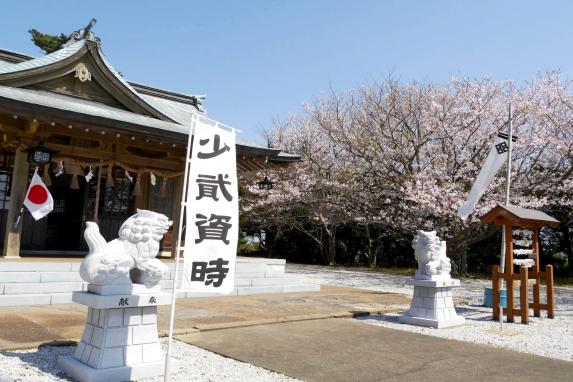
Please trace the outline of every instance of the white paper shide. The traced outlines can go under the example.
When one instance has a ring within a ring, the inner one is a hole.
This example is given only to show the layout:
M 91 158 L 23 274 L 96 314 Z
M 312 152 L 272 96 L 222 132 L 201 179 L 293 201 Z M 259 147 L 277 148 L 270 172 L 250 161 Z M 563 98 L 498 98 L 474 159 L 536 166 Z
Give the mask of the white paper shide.
M 184 265 L 184 276 L 182 282 L 182 289 L 203 293 L 231 293 L 234 288 L 234 275 L 238 234 L 238 192 L 236 166 L 235 132 L 222 129 L 215 123 L 211 124 L 199 118 L 195 126 L 187 191 L 185 248 Z

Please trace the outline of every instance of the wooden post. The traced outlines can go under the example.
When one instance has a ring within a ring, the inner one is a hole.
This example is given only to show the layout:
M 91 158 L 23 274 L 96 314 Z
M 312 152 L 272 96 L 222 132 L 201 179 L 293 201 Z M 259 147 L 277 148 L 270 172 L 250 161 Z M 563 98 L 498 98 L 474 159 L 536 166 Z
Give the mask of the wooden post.
M 492 293 L 493 315 L 493 320 L 499 320 L 500 302 L 500 286 L 499 273 L 500 269 L 499 265 L 494 265 L 492 268 Z
M 183 208 L 181 204 L 182 196 L 184 191 L 183 176 L 180 176 L 174 179 L 174 183 L 173 210 L 172 216 L 173 224 L 173 234 L 171 256 L 172 259 L 176 258 L 178 248 L 177 247 L 177 239 L 179 236 L 179 231 L 182 227 L 179 227 L 180 216 Z M 182 245 L 182 243 L 179 244 Z
M 507 322 L 512 323 L 514 322 L 514 291 L 513 268 L 513 230 L 511 225 L 506 225 L 505 233 L 506 247 L 506 268 L 504 273 L 506 282 L 506 290 L 507 300 L 506 304 L 507 308 Z
M 553 273 L 553 269 L 552 265 L 546 265 L 546 273 L 547 295 L 547 306 L 548 318 L 554 318 L 554 294 Z
M 96 190 L 94 208 L 93 221 L 98 224 L 99 201 L 100 197 L 101 180 L 102 176 L 102 171 L 103 167 L 99 166 L 98 168 L 97 166 L 97 175 Z
M 13 227 L 24 200 L 27 186 L 29 166 L 27 160 L 27 155 L 19 146 L 15 153 L 14 164 L 11 182 L 11 191 L 6 223 L 5 239 L 3 253 L 3 258 L 15 258 L 19 257 L 20 247 L 20 241 L 22 226 L 22 217 L 17 227 Z
M 529 309 L 528 288 L 528 270 L 527 266 L 521 266 L 519 271 L 520 277 L 520 300 L 521 322 L 523 324 L 528 324 Z
M 539 273 L 540 269 L 539 258 L 539 227 L 533 227 L 533 246 L 534 262 L 535 262 L 533 270 L 534 271 L 535 283 L 533 286 L 533 297 L 534 317 L 540 317 L 540 302 L 541 304 L 540 295 L 540 289 L 541 279 Z
M 149 205 L 150 178 L 149 173 L 137 173 L 139 183 L 141 194 L 139 195 L 135 195 L 135 207 L 139 209 L 147 209 Z

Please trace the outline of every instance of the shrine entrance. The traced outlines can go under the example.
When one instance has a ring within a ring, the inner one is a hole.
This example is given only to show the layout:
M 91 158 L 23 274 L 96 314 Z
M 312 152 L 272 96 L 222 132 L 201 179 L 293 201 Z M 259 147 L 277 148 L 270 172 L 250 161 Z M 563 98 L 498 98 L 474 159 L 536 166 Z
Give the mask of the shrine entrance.
M 116 238 L 121 224 L 134 213 L 133 185 L 122 168 L 114 167 L 113 172 L 113 183 L 106 182 L 107 168 L 103 168 L 102 175 L 103 181 L 100 181 L 100 193 L 97 192 L 97 183 L 92 181 L 87 183 L 84 176 L 78 176 L 73 180 L 74 175 L 63 174 L 56 177 L 50 169 L 50 191 L 54 200 L 54 209 L 46 218 L 35 221 L 25 208 L 23 214 L 23 223 L 21 250 L 21 255 L 50 255 L 81 256 L 87 254 L 88 248 L 83 236 L 86 221 L 92 221 L 96 218 L 95 209 L 97 204 L 98 212 L 97 216 L 103 237 L 109 241 Z M 96 196 L 100 200 L 96 204 Z

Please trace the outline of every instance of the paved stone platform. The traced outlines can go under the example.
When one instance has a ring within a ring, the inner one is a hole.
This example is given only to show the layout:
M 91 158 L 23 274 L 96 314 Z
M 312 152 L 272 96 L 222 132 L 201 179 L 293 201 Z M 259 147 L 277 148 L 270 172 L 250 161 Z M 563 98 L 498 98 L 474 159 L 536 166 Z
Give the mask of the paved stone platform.
M 194 333 L 177 337 L 178 339 L 213 352 L 309 382 L 316 381 L 465 381 L 521 381 L 569 381 L 573 373 L 573 363 L 475 344 L 443 339 L 365 324 L 357 320 L 343 319 L 326 319 L 283 323 Z
M 348 317 L 394 311 L 405 310 L 409 306 L 410 298 L 402 294 L 378 292 L 369 290 L 326 286 L 320 292 L 310 292 L 188 299 L 178 299 L 175 327 L 175 334 L 181 334 L 235 327 L 249 326 L 270 323 L 337 317 Z M 55 305 L 5 307 L 0 309 L 0 350 L 27 349 L 36 347 L 44 343 L 56 341 L 78 341 L 81 337 L 85 321 L 87 310 L 84 306 L 77 304 L 61 304 Z M 170 306 L 163 306 L 159 308 L 158 324 L 160 335 L 167 332 Z

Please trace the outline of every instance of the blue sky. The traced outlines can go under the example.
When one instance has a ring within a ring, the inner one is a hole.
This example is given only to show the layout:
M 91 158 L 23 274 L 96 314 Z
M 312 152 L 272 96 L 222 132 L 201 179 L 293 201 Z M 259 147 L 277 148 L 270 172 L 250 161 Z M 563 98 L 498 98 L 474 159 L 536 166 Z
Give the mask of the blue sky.
M 453 75 L 472 77 L 490 76 L 496 79 L 512 79 L 521 84 L 548 70 L 561 70 L 565 77 L 573 79 L 573 1 L 417 0 L 362 0 L 344 1 L 309 0 L 177 1 L 173 0 L 151 1 L 101 1 L 95 2 L 26 0 L 4 2 L 0 10 L 0 48 L 37 56 L 42 53 L 30 41 L 27 29 L 35 28 L 46 33 L 70 33 L 87 24 L 93 16 L 99 21 L 93 31 L 102 39 L 102 48 L 112 64 L 129 80 L 188 94 L 207 94 L 206 107 L 210 116 L 242 130 L 244 138 L 263 143 L 258 131 L 271 125 L 273 117 L 299 111 L 301 103 L 326 94 L 332 89 L 342 91 L 391 74 L 402 81 L 445 82 Z

